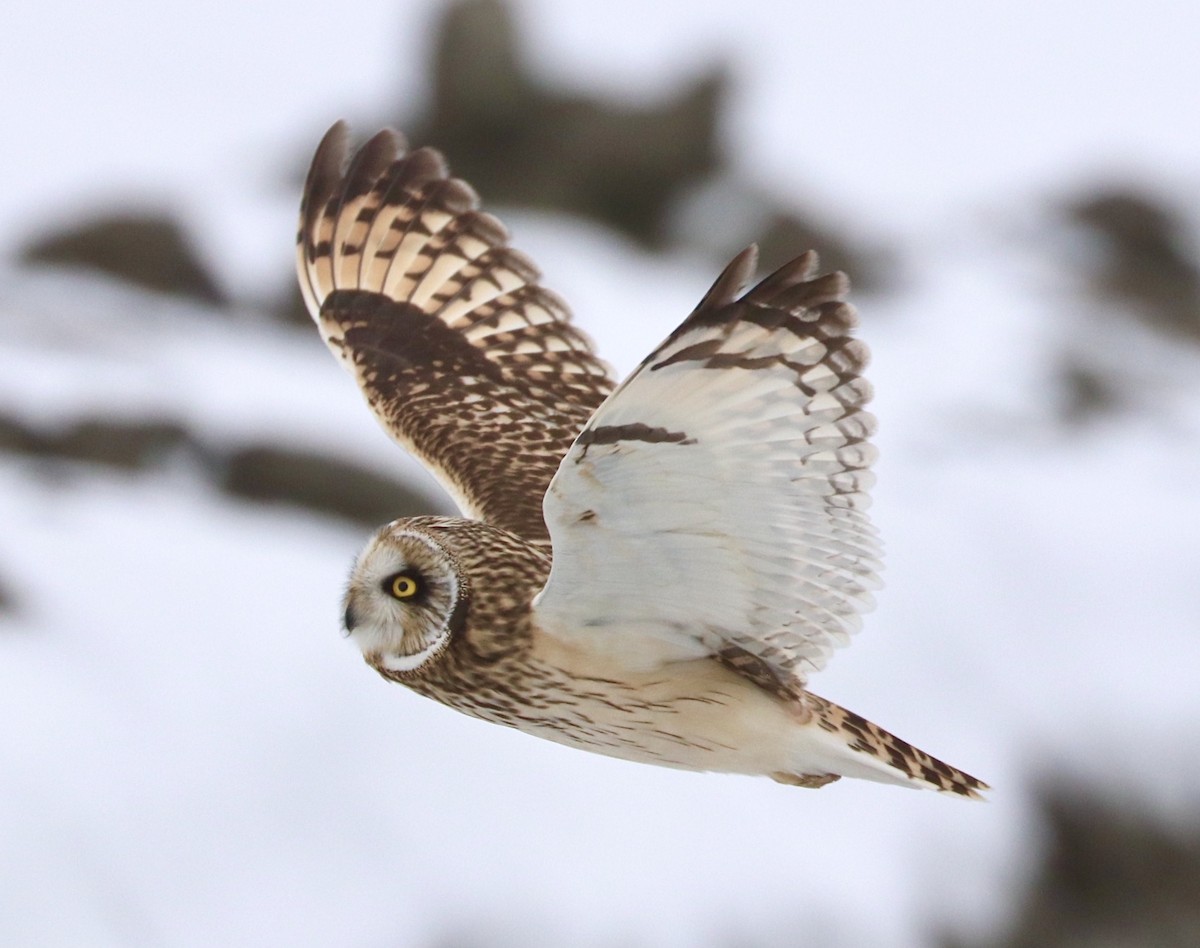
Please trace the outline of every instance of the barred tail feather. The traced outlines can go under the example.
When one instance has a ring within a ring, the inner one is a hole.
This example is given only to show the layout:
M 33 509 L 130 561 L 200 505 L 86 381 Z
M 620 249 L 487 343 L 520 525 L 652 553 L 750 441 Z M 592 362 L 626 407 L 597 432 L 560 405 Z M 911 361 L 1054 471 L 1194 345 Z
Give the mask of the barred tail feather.
M 981 792 L 990 789 L 984 782 L 928 754 L 862 717 L 832 702 L 809 693 L 805 697 L 814 711 L 812 721 L 805 729 L 804 761 L 806 773 L 793 780 L 784 780 L 785 775 L 777 775 L 775 779 L 792 783 L 820 778 L 814 771 L 825 767 L 832 774 L 943 792 L 973 799 L 984 799 Z

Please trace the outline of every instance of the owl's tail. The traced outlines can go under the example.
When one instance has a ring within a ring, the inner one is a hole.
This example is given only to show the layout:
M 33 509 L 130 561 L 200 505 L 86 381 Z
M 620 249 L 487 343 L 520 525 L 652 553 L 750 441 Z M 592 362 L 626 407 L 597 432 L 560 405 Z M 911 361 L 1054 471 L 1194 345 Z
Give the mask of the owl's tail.
M 803 752 L 806 774 L 774 774 L 778 781 L 805 786 L 819 786 L 839 775 L 949 793 L 972 799 L 984 799 L 980 792 L 990 789 L 984 782 L 935 758 L 860 716 L 830 701 L 808 693 L 805 698 L 813 712 L 812 721 L 803 728 Z M 828 774 L 816 774 L 810 768 L 815 761 L 828 770 Z

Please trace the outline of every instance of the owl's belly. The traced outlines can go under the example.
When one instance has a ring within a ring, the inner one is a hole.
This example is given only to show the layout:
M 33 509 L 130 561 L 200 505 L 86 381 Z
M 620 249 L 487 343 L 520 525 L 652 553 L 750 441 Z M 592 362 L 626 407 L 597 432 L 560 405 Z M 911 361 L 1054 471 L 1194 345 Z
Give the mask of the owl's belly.
M 749 774 L 769 774 L 789 769 L 796 729 L 802 724 L 799 713 L 711 659 L 671 664 L 651 673 L 630 673 L 611 668 L 569 668 L 538 663 L 521 676 L 519 700 L 509 680 L 503 689 L 489 696 L 487 687 L 475 690 L 468 700 L 453 702 L 461 711 L 563 744 L 618 758 L 684 769 Z

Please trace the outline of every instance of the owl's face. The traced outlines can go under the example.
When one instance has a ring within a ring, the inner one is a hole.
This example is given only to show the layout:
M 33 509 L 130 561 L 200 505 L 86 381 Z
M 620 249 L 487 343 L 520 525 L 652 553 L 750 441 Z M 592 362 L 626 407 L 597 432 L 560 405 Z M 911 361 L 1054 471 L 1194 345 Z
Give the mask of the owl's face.
M 448 553 L 426 532 L 398 520 L 379 531 L 369 542 L 354 564 L 345 598 L 344 622 L 348 635 L 360 646 L 367 661 L 381 670 L 410 673 L 438 655 L 464 621 L 466 605 L 465 594 L 458 567 Z

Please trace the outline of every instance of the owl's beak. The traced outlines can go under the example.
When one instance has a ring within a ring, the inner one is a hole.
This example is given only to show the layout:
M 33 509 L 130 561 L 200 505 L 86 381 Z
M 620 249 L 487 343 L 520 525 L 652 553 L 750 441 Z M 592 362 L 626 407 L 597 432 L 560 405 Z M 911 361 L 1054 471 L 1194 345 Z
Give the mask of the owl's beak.
M 345 609 L 343 617 L 343 624 L 346 636 L 352 634 L 357 623 L 357 618 L 351 603 L 347 603 Z

